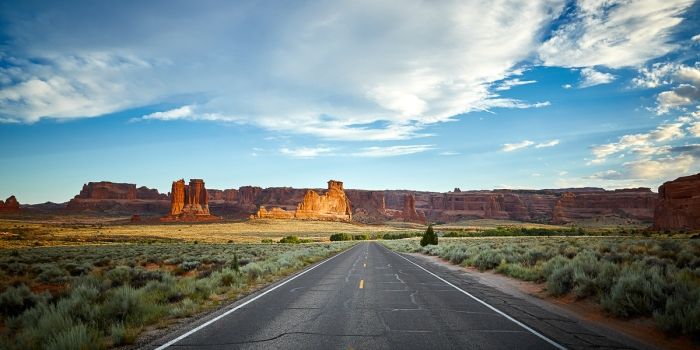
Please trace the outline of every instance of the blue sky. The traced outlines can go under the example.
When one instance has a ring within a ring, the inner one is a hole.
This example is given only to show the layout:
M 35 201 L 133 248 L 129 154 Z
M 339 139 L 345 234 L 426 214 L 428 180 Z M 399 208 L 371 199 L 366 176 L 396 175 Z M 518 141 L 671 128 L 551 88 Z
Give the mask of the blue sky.
M 4 1 L 0 7 L 0 198 L 15 194 L 22 203 L 64 202 L 77 193 L 84 182 L 104 180 L 135 183 L 168 192 L 170 181 L 179 178 L 204 178 L 209 188 L 234 188 L 242 185 L 320 187 L 330 178 L 342 179 L 349 188 L 430 190 L 598 186 L 603 188 L 656 187 L 667 180 L 700 171 L 700 4 L 687 0 L 593 1 L 461 1 L 436 3 L 417 1 L 288 2 L 228 1 L 95 2 L 87 1 Z

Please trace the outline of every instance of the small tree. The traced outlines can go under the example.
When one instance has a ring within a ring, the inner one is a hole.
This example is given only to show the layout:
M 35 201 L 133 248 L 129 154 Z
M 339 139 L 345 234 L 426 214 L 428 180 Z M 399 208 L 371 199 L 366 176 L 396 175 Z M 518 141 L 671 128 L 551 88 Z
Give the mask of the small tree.
M 420 243 L 421 246 L 432 245 L 438 245 L 438 239 L 437 235 L 434 231 L 431 223 L 428 227 L 421 240 Z

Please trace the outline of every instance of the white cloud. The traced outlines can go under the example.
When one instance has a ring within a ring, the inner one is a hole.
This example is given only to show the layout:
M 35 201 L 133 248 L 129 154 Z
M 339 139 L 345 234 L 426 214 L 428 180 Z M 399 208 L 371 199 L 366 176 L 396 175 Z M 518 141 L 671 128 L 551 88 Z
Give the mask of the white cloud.
M 667 146 L 657 145 L 657 143 L 669 141 L 685 137 L 684 127 L 686 123 L 677 121 L 682 120 L 688 120 L 684 117 L 680 117 L 676 122 L 661 124 L 655 129 L 647 133 L 634 134 L 624 135 L 619 138 L 617 142 L 593 146 L 592 151 L 595 157 L 593 160 L 589 161 L 589 165 L 594 164 L 601 164 L 605 162 L 606 158 L 614 154 L 627 151 L 644 156 L 656 155 L 668 153 L 669 147 Z
M 282 154 L 296 158 L 314 158 L 318 156 L 324 155 L 328 155 L 335 150 L 335 148 L 327 147 L 300 147 L 296 148 L 281 148 L 280 151 Z
M 584 68 L 580 70 L 581 76 L 581 81 L 578 87 L 585 88 L 610 83 L 615 80 L 616 77 L 612 74 L 608 73 L 600 72 L 592 68 Z
M 700 34 L 698 34 L 694 36 L 690 39 L 693 41 L 700 41 Z
M 617 68 L 641 65 L 651 59 L 666 55 L 678 46 L 671 41 L 670 30 L 682 21 L 681 15 L 693 4 L 693 0 L 631 0 L 627 1 L 578 1 L 574 15 L 576 19 L 561 25 L 539 49 L 539 56 L 545 66 L 582 67 L 605 66 L 611 68 Z
M 657 159 L 643 159 L 623 164 L 627 172 L 626 176 L 630 178 L 647 179 L 672 179 L 689 172 L 693 165 L 697 168 L 693 155 L 683 154 L 678 156 L 669 156 Z
M 517 143 L 508 143 L 504 144 L 501 150 L 505 152 L 510 152 L 528 147 L 535 144 L 533 141 L 528 140 L 524 140 L 524 141 Z
M 529 147 L 534 145 L 535 148 L 544 148 L 553 147 L 559 144 L 561 140 L 556 139 L 549 141 L 540 143 L 536 143 L 532 141 L 528 140 L 523 140 L 522 142 L 514 143 L 509 143 L 503 144 L 501 150 L 505 152 L 510 152 Z
M 656 63 L 649 67 L 644 67 L 639 70 L 639 76 L 633 78 L 632 83 L 635 87 L 654 88 L 659 87 L 659 86 L 671 84 L 672 80 L 671 77 L 679 70 L 679 65 L 674 63 Z
M 361 150 L 352 153 L 349 155 L 357 157 L 373 157 L 371 158 L 386 157 L 399 156 L 419 153 L 434 149 L 434 145 L 400 145 L 396 146 L 379 146 L 362 148 Z
M 193 115 L 193 107 L 189 105 L 161 112 L 157 112 L 142 116 L 140 119 L 147 120 L 151 119 L 164 120 L 190 119 Z
M 21 37 L 23 55 L 32 60 L 17 61 L 0 74 L 0 80 L 13 82 L 0 88 L 0 118 L 31 123 L 43 118 L 78 118 L 168 102 L 197 106 L 191 115 L 168 118 L 168 110 L 144 119 L 173 120 L 241 121 L 279 132 L 305 134 L 333 140 L 399 140 L 425 136 L 422 130 L 435 123 L 446 122 L 463 113 L 496 108 L 528 108 L 548 106 L 548 102 L 530 102 L 501 97 L 493 93 L 502 84 L 519 85 L 530 81 L 517 79 L 522 72 L 521 63 L 531 58 L 539 44 L 541 33 L 562 10 L 562 4 L 549 0 L 515 3 L 509 1 L 425 3 L 417 0 L 388 2 L 350 2 L 344 3 L 306 2 L 290 11 L 283 5 L 273 11 L 237 2 L 193 8 L 168 3 L 168 15 L 127 5 L 109 11 L 109 16 L 74 16 L 82 10 L 77 4 L 45 5 L 36 15 L 11 17 L 8 32 Z M 5 79 L 11 67 L 20 71 L 22 76 Z M 51 23 L 31 19 L 42 18 L 42 12 L 51 13 Z
M 563 87 L 561 88 L 567 89 L 571 89 L 573 86 L 570 84 L 565 84 L 561 86 Z
M 641 71 L 646 76 L 635 83 L 649 87 L 653 87 L 660 86 L 656 82 L 662 79 L 665 84 L 680 83 L 670 90 L 664 91 L 657 95 L 657 103 L 656 112 L 660 115 L 665 114 L 674 109 L 678 109 L 693 104 L 700 103 L 700 67 L 696 61 L 695 67 L 680 65 L 673 65 L 661 66 L 656 69 L 652 68 L 649 72 Z M 652 76 L 652 78 L 646 79 L 644 78 Z
M 535 145 L 535 148 L 543 148 L 552 147 L 558 145 L 560 142 L 560 140 L 556 139 L 554 140 L 553 140 Z
M 516 79 L 511 79 L 505 80 L 501 83 L 496 86 L 495 89 L 497 91 L 502 91 L 509 90 L 513 87 L 523 85 L 532 84 L 538 82 L 535 80 L 522 80 L 518 78 L 514 78 Z
M 688 132 L 692 134 L 695 137 L 700 137 L 700 120 L 699 122 L 695 122 L 691 124 L 690 125 L 688 128 Z
M 159 112 L 155 112 L 138 118 L 131 118 L 132 122 L 144 120 L 153 120 L 170 121 L 179 120 L 202 121 L 234 122 L 243 122 L 242 118 L 232 116 L 228 116 L 217 113 L 204 113 L 198 112 L 199 107 L 195 105 L 188 105 L 169 110 Z

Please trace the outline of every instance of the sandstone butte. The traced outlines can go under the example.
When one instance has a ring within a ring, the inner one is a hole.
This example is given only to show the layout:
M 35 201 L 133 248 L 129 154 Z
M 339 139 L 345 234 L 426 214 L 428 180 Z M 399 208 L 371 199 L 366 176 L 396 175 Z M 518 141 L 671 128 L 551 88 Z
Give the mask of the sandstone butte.
M 334 180 L 328 182 L 328 188 L 325 194 L 319 195 L 315 190 L 307 190 L 302 200 L 297 206 L 295 211 L 291 212 L 278 207 L 267 210 L 262 205 L 253 217 L 258 218 L 289 219 L 316 220 L 341 221 L 352 221 L 352 212 L 350 202 L 345 193 L 343 187 L 343 182 Z
M 666 182 L 658 188 L 658 202 L 654 214 L 654 230 L 700 230 L 700 173 L 694 175 L 678 178 L 675 180 Z
M 13 194 L 4 201 L 0 200 L 0 213 L 18 213 L 20 210 L 19 202 L 17 200 Z
M 221 218 L 210 214 L 208 203 L 209 197 L 203 179 L 190 179 L 189 185 L 185 185 L 184 179 L 180 179 L 172 183 L 172 188 L 170 196 L 171 202 L 170 210 L 169 214 L 161 218 L 161 221 L 216 221 Z

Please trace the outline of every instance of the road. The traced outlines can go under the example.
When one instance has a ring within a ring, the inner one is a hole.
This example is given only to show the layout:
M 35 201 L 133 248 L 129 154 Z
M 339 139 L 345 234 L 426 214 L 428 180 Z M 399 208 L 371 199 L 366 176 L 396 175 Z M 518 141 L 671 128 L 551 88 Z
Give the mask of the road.
M 575 323 L 546 314 L 542 316 L 524 314 L 511 306 L 496 295 L 484 292 L 483 285 L 476 289 L 466 281 L 458 279 L 434 268 L 414 257 L 395 253 L 375 242 L 357 244 L 352 248 L 304 272 L 243 301 L 239 305 L 196 329 L 162 344 L 171 349 L 427 349 L 543 349 L 621 347 L 605 338 L 579 329 L 561 331 L 567 328 L 577 328 Z M 567 327 L 554 327 L 543 321 L 551 318 Z M 488 302 L 488 298 L 502 301 L 495 307 Z M 576 334 L 585 334 L 593 340 L 584 341 L 585 337 Z M 516 300 L 513 304 L 522 306 L 523 301 Z

